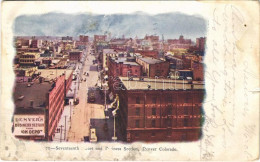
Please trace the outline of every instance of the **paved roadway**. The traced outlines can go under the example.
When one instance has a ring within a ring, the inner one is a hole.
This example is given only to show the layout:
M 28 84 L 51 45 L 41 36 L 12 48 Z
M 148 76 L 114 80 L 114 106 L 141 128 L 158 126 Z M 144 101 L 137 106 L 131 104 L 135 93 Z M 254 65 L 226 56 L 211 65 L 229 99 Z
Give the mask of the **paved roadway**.
M 72 115 L 71 124 L 71 128 L 69 129 L 68 136 L 67 140 L 70 141 L 75 142 L 79 142 L 84 140 L 84 136 L 89 136 L 90 120 L 90 118 L 103 119 L 105 118 L 104 111 L 104 107 L 101 101 L 100 102 L 101 98 L 97 96 L 97 100 L 96 103 L 88 103 L 87 97 L 88 89 L 91 87 L 95 87 L 95 86 L 98 81 L 98 76 L 99 72 L 95 69 L 95 65 L 94 67 L 92 62 L 95 58 L 94 56 L 89 54 L 89 47 L 88 49 L 86 59 L 84 63 L 82 71 L 79 78 L 80 78 L 79 90 L 78 90 L 76 95 L 79 99 L 79 104 L 74 106 L 73 110 L 74 112 Z M 88 72 L 89 76 L 84 75 L 84 72 Z M 84 80 L 86 77 L 86 83 Z M 83 79 L 81 82 L 81 78 Z

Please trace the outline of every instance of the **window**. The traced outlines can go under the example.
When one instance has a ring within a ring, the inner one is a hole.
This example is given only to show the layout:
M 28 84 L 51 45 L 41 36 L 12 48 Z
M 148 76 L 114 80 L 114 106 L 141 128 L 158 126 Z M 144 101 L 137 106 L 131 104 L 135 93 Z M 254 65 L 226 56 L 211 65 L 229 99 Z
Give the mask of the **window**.
M 172 135 L 170 130 L 168 130 L 167 133 L 167 137 L 171 137 Z
M 135 137 L 138 138 L 139 138 L 139 133 L 135 133 Z
M 135 123 L 135 127 L 138 128 L 140 127 L 140 120 L 136 120 Z
M 188 107 L 186 105 L 184 108 L 184 115 L 188 115 Z
M 170 96 L 167 98 L 168 102 L 168 103 L 172 103 L 172 97 Z
M 188 125 L 188 118 L 184 118 L 184 127 L 187 127 Z
M 172 115 L 172 106 L 168 106 L 168 115 Z
M 156 97 L 153 97 L 152 99 L 152 103 L 155 104 L 156 104 Z
M 152 132 L 151 135 L 151 137 L 155 137 L 155 132 Z
M 168 127 L 172 127 L 172 120 L 171 119 L 167 119 L 167 125 Z
M 156 108 L 152 108 L 152 115 L 156 115 Z
M 140 108 L 136 108 L 136 115 L 139 116 L 140 116 Z
M 152 126 L 154 129 L 156 122 L 155 124 L 155 120 L 152 120 Z
M 140 104 L 140 97 L 136 97 L 136 104 Z

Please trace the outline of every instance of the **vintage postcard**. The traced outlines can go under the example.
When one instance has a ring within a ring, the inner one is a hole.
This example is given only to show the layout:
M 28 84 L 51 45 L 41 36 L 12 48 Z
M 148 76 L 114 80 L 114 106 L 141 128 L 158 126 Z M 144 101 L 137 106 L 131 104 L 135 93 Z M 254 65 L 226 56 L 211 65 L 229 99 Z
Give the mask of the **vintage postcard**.
M 121 160 L 142 160 L 165 161 L 186 160 L 207 161 L 216 160 L 251 161 L 259 159 L 259 69 L 259 1 L 215 1 L 188 1 L 184 2 L 174 1 L 80 1 L 76 2 L 66 1 L 4 1 L 2 5 L 1 95 L 1 159 L 6 160 Z

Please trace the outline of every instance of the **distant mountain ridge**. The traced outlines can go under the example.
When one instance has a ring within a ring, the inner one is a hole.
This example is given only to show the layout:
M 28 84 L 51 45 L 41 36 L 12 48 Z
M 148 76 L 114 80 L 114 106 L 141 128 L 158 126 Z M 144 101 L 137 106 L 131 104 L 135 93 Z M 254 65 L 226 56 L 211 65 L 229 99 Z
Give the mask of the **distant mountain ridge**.
M 122 37 L 123 34 L 126 37 L 133 37 L 143 38 L 146 34 L 151 35 L 159 35 L 161 40 L 163 34 L 165 39 L 174 38 L 178 38 L 182 33 L 185 38 L 189 38 L 194 39 L 206 35 L 207 22 L 201 17 L 196 15 L 194 16 L 187 15 L 180 13 L 168 13 L 153 15 L 149 15 L 141 12 L 137 12 L 132 14 L 123 14 L 101 15 L 95 15 L 88 13 L 78 14 L 51 13 L 39 15 L 23 15 L 16 18 L 13 28 L 14 30 L 14 35 L 19 36 L 73 36 L 75 37 L 81 34 L 84 34 L 92 36 L 95 34 L 107 34 L 111 33 L 111 37 Z

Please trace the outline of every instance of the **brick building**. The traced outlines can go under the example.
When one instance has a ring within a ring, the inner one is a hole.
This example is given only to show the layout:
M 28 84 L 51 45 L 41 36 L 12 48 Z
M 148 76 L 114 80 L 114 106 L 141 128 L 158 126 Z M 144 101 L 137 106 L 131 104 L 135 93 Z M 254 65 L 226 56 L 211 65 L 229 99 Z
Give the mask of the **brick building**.
M 107 38 L 107 36 L 105 35 L 94 35 L 94 42 L 105 42 Z
M 147 35 L 143 38 L 146 40 L 148 40 L 152 42 L 158 42 L 159 40 L 159 36 L 151 35 L 149 35 L 151 36 Z
M 203 63 L 194 61 L 192 63 L 193 77 L 193 79 L 196 80 L 200 81 L 204 80 L 204 68 Z
M 135 53 L 139 53 L 143 56 L 145 57 L 149 57 L 158 58 L 159 56 L 158 55 L 158 51 L 156 50 L 135 50 Z
M 125 132 L 125 140 L 129 142 L 140 141 L 148 141 L 152 142 L 159 141 L 193 141 L 198 140 L 201 136 L 201 129 L 203 117 L 202 108 L 202 104 L 204 96 L 204 85 L 196 83 L 190 84 L 183 84 L 179 80 L 175 85 L 173 80 L 157 80 L 157 81 L 149 79 L 150 80 L 139 81 L 139 79 L 135 79 L 131 81 L 127 80 L 127 78 L 120 77 L 121 83 L 118 87 L 118 91 L 120 103 L 120 107 L 118 113 L 117 122 L 121 124 L 116 125 L 121 128 L 121 132 Z
M 142 70 L 143 74 L 142 75 L 152 78 L 156 77 L 154 76 L 161 77 L 167 77 L 169 73 L 169 62 L 156 59 L 148 57 L 137 57 L 136 60 L 136 62 L 142 66 Z
M 64 108 L 64 103 L 65 95 L 69 89 L 72 81 L 72 70 L 66 70 L 66 72 L 63 70 L 37 70 L 39 76 L 38 79 L 34 79 L 28 87 L 28 83 L 17 83 L 15 87 L 13 95 L 15 104 L 15 111 L 14 115 L 21 115 L 25 116 L 32 115 L 44 115 L 44 130 L 45 130 L 44 134 L 39 136 L 25 135 L 20 134 L 15 136 L 22 139 L 35 140 L 45 140 L 52 141 L 53 137 L 55 131 L 59 120 L 60 120 L 61 115 Z
M 199 37 L 201 38 L 196 38 L 196 46 L 199 51 L 204 51 L 205 47 L 206 38 L 204 37 Z
M 80 35 L 79 38 L 80 38 L 80 42 L 88 42 L 89 41 L 89 37 L 88 36 Z
M 70 52 L 69 53 L 69 60 L 72 61 L 80 61 L 82 57 L 82 51 L 72 51 Z
M 109 70 L 108 74 L 111 76 L 120 76 L 124 77 L 131 76 L 140 77 L 141 75 L 141 66 L 137 63 L 135 62 L 135 58 L 131 57 L 126 58 L 124 57 L 109 57 L 109 61 L 108 70 Z
M 25 52 L 25 53 L 19 55 L 19 64 L 22 65 L 31 65 L 31 66 L 35 65 L 35 61 L 40 57 L 40 53 Z

